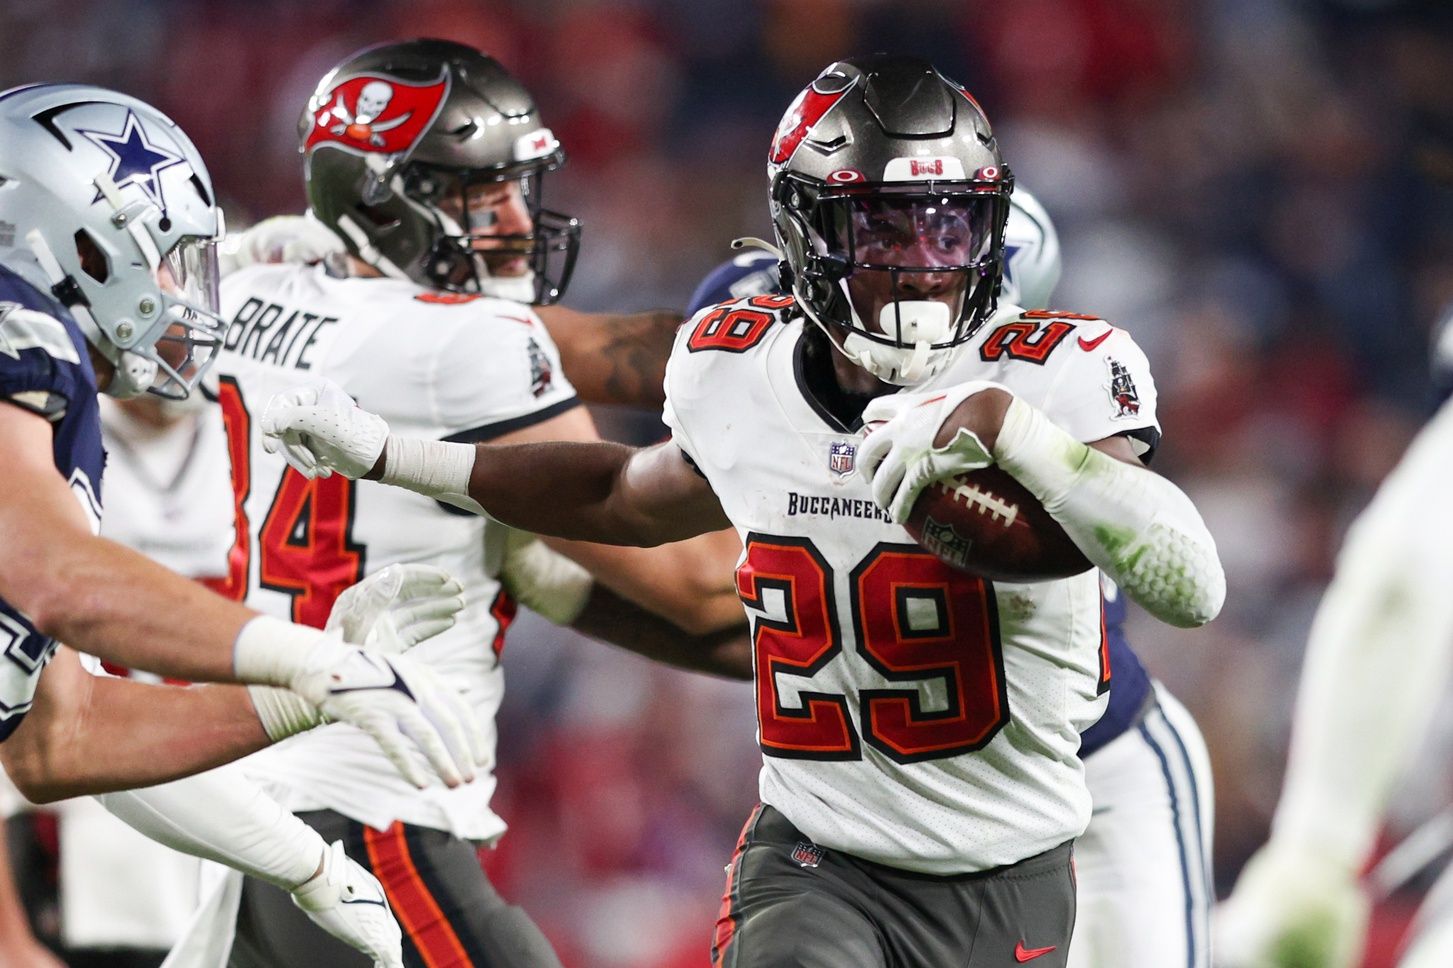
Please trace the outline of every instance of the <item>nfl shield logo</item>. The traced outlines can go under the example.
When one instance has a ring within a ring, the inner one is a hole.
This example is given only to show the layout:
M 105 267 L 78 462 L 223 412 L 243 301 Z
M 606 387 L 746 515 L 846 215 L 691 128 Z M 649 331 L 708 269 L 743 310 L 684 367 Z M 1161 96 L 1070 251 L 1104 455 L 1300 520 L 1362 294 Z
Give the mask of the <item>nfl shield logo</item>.
M 805 868 L 817 868 L 824 858 L 824 851 L 816 845 L 805 841 L 799 841 L 792 852 L 792 860 Z
M 852 473 L 855 467 L 856 444 L 845 441 L 830 443 L 829 452 L 829 467 L 832 473 L 840 477 L 844 477 Z

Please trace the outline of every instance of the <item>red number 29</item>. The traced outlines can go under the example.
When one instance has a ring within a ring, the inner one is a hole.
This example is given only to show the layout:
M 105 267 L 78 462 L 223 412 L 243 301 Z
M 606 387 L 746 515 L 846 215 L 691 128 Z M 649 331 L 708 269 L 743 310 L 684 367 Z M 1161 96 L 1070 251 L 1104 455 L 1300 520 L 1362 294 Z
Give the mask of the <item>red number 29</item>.
M 879 544 L 850 572 L 850 608 L 859 658 L 900 688 L 862 689 L 855 696 L 866 743 L 897 762 L 907 763 L 955 756 L 984 747 L 1010 719 L 993 589 L 981 580 L 954 570 L 914 545 Z M 830 569 L 810 540 L 752 535 L 737 577 L 739 594 L 752 610 L 777 612 L 784 617 L 759 617 L 754 625 L 760 741 L 765 755 L 824 760 L 855 760 L 862 754 L 846 694 L 800 689 L 793 704 L 784 704 L 779 676 L 812 677 L 843 651 Z M 941 710 L 925 710 L 920 685 L 935 679 L 943 685 L 932 691 L 944 697 Z

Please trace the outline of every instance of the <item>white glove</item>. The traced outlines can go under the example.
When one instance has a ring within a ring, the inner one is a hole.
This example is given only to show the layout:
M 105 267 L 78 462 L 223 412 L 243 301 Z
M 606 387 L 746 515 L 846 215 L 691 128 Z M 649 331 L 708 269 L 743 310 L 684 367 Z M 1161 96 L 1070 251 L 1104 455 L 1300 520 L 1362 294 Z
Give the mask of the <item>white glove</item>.
M 315 923 L 336 938 L 372 958 L 375 968 L 403 968 L 401 930 L 390 909 L 382 886 L 374 876 L 347 856 L 340 841 L 334 841 L 323 853 L 322 870 L 292 892 L 293 902 Z
M 445 572 L 431 566 L 411 563 L 390 565 L 343 591 L 333 606 L 324 631 L 337 632 L 347 641 L 387 654 L 411 647 L 450 628 L 463 604 L 460 586 Z M 318 708 L 287 688 L 252 685 L 248 687 L 255 709 L 270 739 L 277 741 L 327 722 Z
M 867 436 L 858 453 L 858 467 L 871 487 L 874 501 L 888 511 L 894 523 L 905 522 L 919 493 L 930 483 L 994 464 L 993 458 L 975 434 L 961 428 L 944 447 L 935 447 L 934 440 L 945 420 L 968 396 L 999 385 L 985 381 L 975 381 L 945 390 L 887 395 L 873 399 L 862 414 Z
M 1231 896 L 1216 907 L 1214 918 L 1216 961 L 1222 968 L 1352 968 L 1360 958 L 1371 903 L 1358 885 L 1354 871 L 1313 851 L 1292 851 L 1263 847 L 1246 865 Z
M 288 263 L 314 263 L 346 254 L 346 247 L 338 236 L 309 213 L 304 215 L 284 215 L 268 218 L 239 233 L 229 233 L 220 246 L 218 253 L 219 269 L 222 277 L 256 264 Z
M 339 632 L 345 641 L 362 644 L 365 648 L 386 652 L 395 645 L 405 650 L 452 627 L 457 613 L 463 606 L 462 588 L 447 572 L 432 566 L 414 563 L 388 565 L 345 590 L 335 602 L 324 629 Z M 377 628 L 379 622 L 389 623 L 385 628 Z
M 329 638 L 306 657 L 303 670 L 288 686 L 334 721 L 347 722 L 369 734 L 405 777 L 422 790 L 428 783 L 427 773 L 412 751 L 417 748 L 448 787 L 474 780 L 475 766 L 487 761 L 485 738 L 473 711 L 455 688 L 418 660 L 401 653 L 404 648 L 389 620 L 376 623 L 373 634 L 380 637 L 373 651 L 363 651 Z
M 325 381 L 275 395 L 266 406 L 261 421 L 264 448 L 269 454 L 281 451 L 289 464 L 307 478 L 328 477 L 336 471 L 351 479 L 358 479 L 370 471 L 378 461 L 389 435 L 388 425 L 382 418 L 360 408 L 342 388 L 332 382 Z
M 509 594 L 519 602 L 556 625 L 568 627 L 577 619 L 589 601 L 595 581 L 590 572 L 572 560 L 548 547 L 533 534 L 510 528 L 499 579 Z

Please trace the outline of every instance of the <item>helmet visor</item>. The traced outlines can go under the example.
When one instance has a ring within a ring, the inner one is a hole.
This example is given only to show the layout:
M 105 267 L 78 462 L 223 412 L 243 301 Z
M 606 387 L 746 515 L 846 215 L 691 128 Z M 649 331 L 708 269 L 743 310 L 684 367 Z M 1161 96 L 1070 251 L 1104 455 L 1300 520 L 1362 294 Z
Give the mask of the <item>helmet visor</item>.
M 157 270 L 157 279 L 164 306 L 163 319 L 164 326 L 149 356 L 158 364 L 156 378 L 149 392 L 171 399 L 185 398 L 209 368 L 220 348 L 223 326 L 219 316 L 219 274 L 216 240 L 185 236 L 166 254 Z
M 832 243 L 847 272 L 842 283 L 856 316 L 867 334 L 903 344 L 901 302 L 937 302 L 947 306 L 949 320 L 961 320 L 966 303 L 993 263 L 996 231 L 1003 201 L 994 194 L 967 192 L 927 193 L 917 187 L 901 193 L 883 189 L 827 200 Z M 948 343 L 960 339 L 959 326 L 943 336 Z

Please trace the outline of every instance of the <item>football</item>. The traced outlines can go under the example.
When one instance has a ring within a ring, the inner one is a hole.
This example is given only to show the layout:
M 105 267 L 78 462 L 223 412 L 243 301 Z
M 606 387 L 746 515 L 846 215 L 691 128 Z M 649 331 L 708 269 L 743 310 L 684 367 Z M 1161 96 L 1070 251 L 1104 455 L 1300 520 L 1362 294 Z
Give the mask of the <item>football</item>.
M 1004 470 L 992 466 L 929 484 L 917 497 L 905 527 L 921 546 L 952 566 L 985 579 L 1008 582 L 1032 582 L 1058 579 L 1081 573 L 1092 566 L 1062 528 L 1027 489 Z

